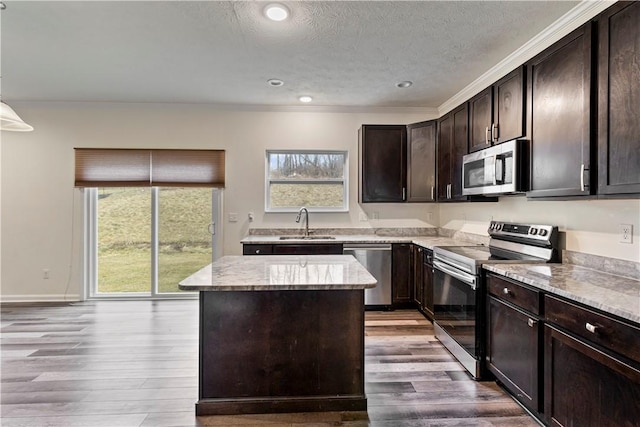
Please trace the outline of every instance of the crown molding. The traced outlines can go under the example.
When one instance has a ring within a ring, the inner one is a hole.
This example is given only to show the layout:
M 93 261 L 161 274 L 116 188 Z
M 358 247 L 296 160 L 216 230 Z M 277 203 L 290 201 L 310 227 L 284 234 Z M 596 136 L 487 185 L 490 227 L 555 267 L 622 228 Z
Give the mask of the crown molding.
M 598 15 L 616 2 L 615 0 L 584 0 L 523 45 L 438 107 L 440 117 L 468 100 L 501 78 L 571 32 Z

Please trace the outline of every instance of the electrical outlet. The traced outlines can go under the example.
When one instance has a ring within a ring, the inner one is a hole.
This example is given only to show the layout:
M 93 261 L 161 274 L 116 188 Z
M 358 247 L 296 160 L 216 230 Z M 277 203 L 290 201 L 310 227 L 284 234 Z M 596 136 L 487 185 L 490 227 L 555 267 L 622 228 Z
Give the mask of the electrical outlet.
M 368 217 L 366 212 L 360 212 L 359 215 L 359 221 L 364 222 L 368 221 Z
M 377 220 L 379 219 L 379 213 L 380 212 L 376 211 L 372 213 L 372 219 Z
M 625 243 L 632 244 L 633 226 L 632 224 L 620 224 L 619 226 L 620 240 L 621 243 Z
M 50 270 L 48 269 L 43 269 L 43 279 L 49 279 L 50 277 Z
M 238 222 L 238 214 L 236 213 L 230 213 L 228 214 L 229 222 Z

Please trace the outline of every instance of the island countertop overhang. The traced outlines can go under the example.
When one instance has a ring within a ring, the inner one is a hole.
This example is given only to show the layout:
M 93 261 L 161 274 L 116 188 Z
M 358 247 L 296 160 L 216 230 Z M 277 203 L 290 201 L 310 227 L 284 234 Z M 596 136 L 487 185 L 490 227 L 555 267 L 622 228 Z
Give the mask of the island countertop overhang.
M 179 289 L 189 291 L 273 291 L 296 290 L 348 290 L 372 288 L 376 286 L 377 280 L 351 255 L 308 255 L 300 256 L 264 255 L 262 256 L 225 256 L 196 272 L 179 283 Z

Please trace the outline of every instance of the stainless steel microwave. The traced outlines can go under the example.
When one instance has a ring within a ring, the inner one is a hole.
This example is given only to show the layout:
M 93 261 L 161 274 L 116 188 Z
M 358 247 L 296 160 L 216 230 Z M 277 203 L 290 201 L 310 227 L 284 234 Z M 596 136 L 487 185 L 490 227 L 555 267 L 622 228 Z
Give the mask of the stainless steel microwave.
M 513 140 L 478 151 L 464 156 L 462 169 L 462 195 L 493 195 L 510 194 L 528 191 L 529 179 L 529 142 L 525 140 Z

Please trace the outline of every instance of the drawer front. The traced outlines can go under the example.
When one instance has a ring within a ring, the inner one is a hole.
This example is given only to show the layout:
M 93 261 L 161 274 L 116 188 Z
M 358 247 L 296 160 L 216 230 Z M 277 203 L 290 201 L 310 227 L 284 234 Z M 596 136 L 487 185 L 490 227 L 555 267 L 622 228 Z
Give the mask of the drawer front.
M 585 339 L 640 363 L 640 328 L 622 322 L 604 315 L 545 294 L 545 317 L 546 321 L 563 328 Z
M 273 255 L 314 255 L 343 254 L 343 249 L 342 244 L 285 244 L 283 245 L 277 244 L 273 246 Z
M 489 294 L 501 299 L 509 302 L 525 310 L 537 315 L 540 315 L 540 292 L 529 288 L 512 280 L 509 280 L 493 274 L 489 274 L 487 278 L 488 286 L 487 286 Z
M 269 244 L 243 244 L 243 255 L 269 255 L 273 253 L 273 246 Z

